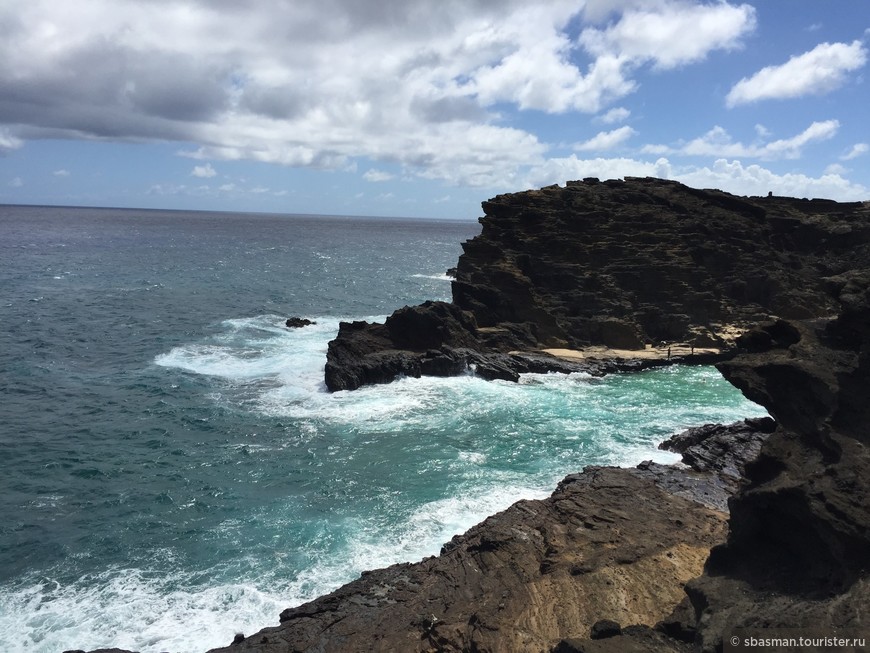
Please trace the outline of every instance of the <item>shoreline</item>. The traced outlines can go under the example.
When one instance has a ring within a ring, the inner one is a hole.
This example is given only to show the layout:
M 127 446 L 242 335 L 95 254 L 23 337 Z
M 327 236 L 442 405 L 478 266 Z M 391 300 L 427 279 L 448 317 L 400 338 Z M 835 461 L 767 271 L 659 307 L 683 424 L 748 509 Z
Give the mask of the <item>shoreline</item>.
M 585 636 L 596 622 L 614 618 L 621 623 L 654 623 L 666 621 L 684 598 L 683 585 L 701 573 L 710 548 L 725 541 L 727 533 L 727 500 L 740 485 L 734 470 L 742 470 L 776 426 L 771 418 L 756 418 L 729 425 L 703 425 L 676 435 L 666 442 L 683 455 L 683 463 L 668 465 L 646 461 L 635 467 L 590 467 L 564 478 L 547 499 L 519 501 L 445 543 L 440 555 L 369 571 L 332 592 L 279 614 L 279 625 L 267 627 L 207 653 L 303 651 L 381 651 L 495 650 L 507 652 L 547 651 L 568 637 Z

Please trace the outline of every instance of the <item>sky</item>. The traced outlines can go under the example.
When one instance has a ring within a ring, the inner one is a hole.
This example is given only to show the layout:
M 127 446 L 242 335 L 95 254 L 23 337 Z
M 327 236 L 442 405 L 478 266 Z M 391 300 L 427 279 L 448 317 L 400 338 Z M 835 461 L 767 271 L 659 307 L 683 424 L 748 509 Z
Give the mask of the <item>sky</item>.
M 477 219 L 481 202 L 495 195 L 590 177 L 656 176 L 742 195 L 780 195 L 870 201 L 870 0 L 770 0 L 751 3 L 680 0 L 120 0 L 4 0 L 0 6 L 0 203 L 98 206 Z

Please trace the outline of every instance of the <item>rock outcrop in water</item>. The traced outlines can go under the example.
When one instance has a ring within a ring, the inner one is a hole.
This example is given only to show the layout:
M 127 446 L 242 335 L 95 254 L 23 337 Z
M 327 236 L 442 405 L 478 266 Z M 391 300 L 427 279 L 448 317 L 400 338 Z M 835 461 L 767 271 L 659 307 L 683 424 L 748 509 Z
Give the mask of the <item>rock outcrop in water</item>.
M 801 320 L 835 313 L 837 305 L 823 280 L 855 268 L 867 259 L 870 228 L 865 204 L 773 197 L 740 198 L 720 191 L 694 189 L 669 180 L 628 178 L 624 181 L 589 180 L 520 193 L 501 195 L 483 203 L 482 233 L 464 244 L 452 284 L 453 303 L 432 303 L 400 309 L 384 325 L 344 324 L 329 348 L 324 380 L 331 390 L 353 389 L 363 384 L 389 381 L 399 375 L 456 374 L 473 365 L 486 378 L 511 378 L 522 371 L 522 356 L 506 359 L 499 354 L 555 348 L 583 349 L 596 344 L 624 350 L 642 350 L 648 345 L 675 343 L 733 351 L 735 336 L 770 317 Z M 490 359 L 496 372 L 486 369 Z

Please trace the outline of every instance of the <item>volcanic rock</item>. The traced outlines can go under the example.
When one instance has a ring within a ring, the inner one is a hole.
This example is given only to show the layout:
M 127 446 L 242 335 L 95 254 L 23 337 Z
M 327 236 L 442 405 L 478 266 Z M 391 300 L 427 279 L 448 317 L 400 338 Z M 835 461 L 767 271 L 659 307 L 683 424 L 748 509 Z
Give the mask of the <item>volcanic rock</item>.
M 488 651 L 509 652 L 548 651 L 562 639 L 587 636 L 594 625 L 607 617 L 625 623 L 653 623 L 666 618 L 683 597 L 683 583 L 699 574 L 710 546 L 725 540 L 725 514 L 660 489 L 652 477 L 629 469 L 591 467 L 562 481 L 551 497 L 539 501 L 523 500 L 445 544 L 440 555 L 414 564 L 401 564 L 368 573 L 330 594 L 280 614 L 280 625 L 265 629 L 243 641 L 211 653 L 318 651 Z
M 286 326 L 289 328 L 299 328 L 315 324 L 317 323 L 306 318 L 296 317 L 291 317 L 286 320 Z
M 699 427 L 691 428 L 666 440 L 660 444 L 658 448 L 683 454 L 681 461 L 696 471 L 713 472 L 732 483 L 733 487 L 730 494 L 736 491 L 738 482 L 744 477 L 747 464 L 757 458 L 763 443 L 776 427 L 776 422 L 769 417 L 743 420 L 745 421 L 730 425 L 710 424 Z
M 782 332 L 787 320 L 818 318 L 836 313 L 837 304 L 828 287 L 832 280 L 870 258 L 870 210 L 866 204 L 774 197 L 738 197 L 716 190 L 697 190 L 673 181 L 648 178 L 602 181 L 591 179 L 526 192 L 500 195 L 483 203 L 482 233 L 464 244 L 452 284 L 452 304 L 430 302 L 420 307 L 402 309 L 388 319 L 392 330 L 356 322 L 354 328 L 343 328 L 329 346 L 326 380 L 329 389 L 352 389 L 363 383 L 386 382 L 400 374 L 426 374 L 417 365 L 422 351 L 467 348 L 483 355 L 498 352 L 527 352 L 550 348 L 582 349 L 594 345 L 640 351 L 648 344 L 674 343 L 732 351 L 738 346 L 765 348 L 773 341 L 786 348 L 795 334 Z M 735 343 L 740 334 L 765 321 L 774 321 L 769 329 Z M 461 373 L 467 370 L 458 364 L 436 368 Z
M 858 269 L 829 280 L 841 308 L 837 318 L 790 323 L 800 337 L 789 345 L 746 354 L 720 366 L 721 372 L 750 398 L 766 406 L 780 426 L 764 445 L 758 459 L 747 467 L 748 486 L 731 500 L 730 534 L 726 544 L 713 550 L 704 576 L 690 584 L 688 592 L 697 613 L 702 650 L 713 650 L 732 629 L 752 627 L 811 627 L 827 631 L 864 628 L 870 605 L 870 449 L 870 269 Z

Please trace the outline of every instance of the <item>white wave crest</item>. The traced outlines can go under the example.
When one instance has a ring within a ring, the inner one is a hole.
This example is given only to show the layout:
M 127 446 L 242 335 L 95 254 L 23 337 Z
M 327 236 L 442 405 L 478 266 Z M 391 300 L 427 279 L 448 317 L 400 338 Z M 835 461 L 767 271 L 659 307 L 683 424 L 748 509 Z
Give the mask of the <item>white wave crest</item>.
M 95 578 L 86 578 L 71 585 L 63 586 L 50 581 L 0 593 L 0 649 L 6 653 L 52 653 L 73 648 L 92 649 L 110 646 L 150 653 L 169 651 L 177 653 L 194 653 L 230 643 L 236 632 L 250 633 L 276 620 L 277 614 L 287 605 L 280 593 L 268 593 L 244 583 L 211 587 L 176 586 L 180 579 L 159 575 L 140 569 L 112 569 Z

